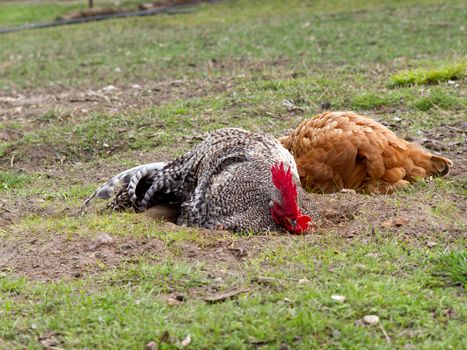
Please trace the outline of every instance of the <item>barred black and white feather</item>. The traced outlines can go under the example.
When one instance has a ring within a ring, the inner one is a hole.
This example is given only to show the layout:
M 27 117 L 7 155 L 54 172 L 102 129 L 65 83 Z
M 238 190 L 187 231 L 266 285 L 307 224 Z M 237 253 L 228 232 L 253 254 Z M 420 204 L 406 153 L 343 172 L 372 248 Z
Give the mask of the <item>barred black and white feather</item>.
M 93 198 L 110 198 L 113 191 L 117 193 L 110 205 L 112 209 L 133 208 L 136 212 L 141 212 L 156 204 L 165 203 L 177 203 L 180 207 L 177 223 L 183 225 L 238 231 L 255 231 L 280 230 L 271 217 L 270 206 L 273 200 L 280 201 L 280 195 L 271 180 L 271 165 L 282 162 L 286 167 L 291 169 L 293 180 L 297 185 L 299 206 L 304 214 L 316 217 L 317 211 L 309 195 L 301 188 L 295 162 L 291 154 L 272 137 L 259 133 L 254 133 L 236 128 L 225 128 L 206 134 L 201 143 L 194 146 L 192 150 L 168 163 L 153 163 L 133 168 L 115 176 L 98 189 L 86 202 L 86 207 Z

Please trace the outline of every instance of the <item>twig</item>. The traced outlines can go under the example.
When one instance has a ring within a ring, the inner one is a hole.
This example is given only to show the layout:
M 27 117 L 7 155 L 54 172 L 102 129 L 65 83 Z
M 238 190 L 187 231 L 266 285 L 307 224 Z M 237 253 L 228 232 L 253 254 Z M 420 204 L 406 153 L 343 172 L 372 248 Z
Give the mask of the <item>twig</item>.
M 13 213 L 14 212 L 2 206 L 0 206 L 0 210 L 1 209 L 9 213 Z
M 388 343 L 391 343 L 391 338 L 389 337 L 382 324 L 380 324 L 379 327 L 383 334 L 385 338 Z
M 242 289 L 230 291 L 225 293 L 221 293 L 209 296 L 203 299 L 207 302 L 210 303 L 214 303 L 226 301 L 228 299 L 235 297 L 239 295 L 250 291 L 249 287 L 244 289 Z
M 467 130 L 466 130 L 459 128 L 454 127 L 445 125 L 445 127 L 451 130 L 452 130 L 463 133 L 467 133 Z

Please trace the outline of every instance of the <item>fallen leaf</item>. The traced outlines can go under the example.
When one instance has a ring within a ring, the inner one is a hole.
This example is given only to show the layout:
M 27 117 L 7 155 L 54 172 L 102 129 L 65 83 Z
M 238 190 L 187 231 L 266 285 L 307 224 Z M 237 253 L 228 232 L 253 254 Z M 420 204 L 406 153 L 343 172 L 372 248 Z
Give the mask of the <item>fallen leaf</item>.
M 175 298 L 171 297 L 167 298 L 167 301 L 168 305 L 174 306 L 179 305 L 182 303 L 181 301 Z
M 409 223 L 409 219 L 402 217 L 397 217 L 399 218 L 389 219 L 382 222 L 381 227 L 386 227 L 384 228 L 393 227 L 400 227 L 405 225 Z
M 191 342 L 191 337 L 192 336 L 188 335 L 185 337 L 186 338 L 182 340 L 181 345 L 183 347 L 184 347 L 188 346 Z
M 157 347 L 157 345 L 155 341 L 152 341 L 148 342 L 145 346 L 145 350 L 155 350 Z
M 162 343 L 170 343 L 170 334 L 166 329 L 161 335 L 159 339 L 159 342 Z

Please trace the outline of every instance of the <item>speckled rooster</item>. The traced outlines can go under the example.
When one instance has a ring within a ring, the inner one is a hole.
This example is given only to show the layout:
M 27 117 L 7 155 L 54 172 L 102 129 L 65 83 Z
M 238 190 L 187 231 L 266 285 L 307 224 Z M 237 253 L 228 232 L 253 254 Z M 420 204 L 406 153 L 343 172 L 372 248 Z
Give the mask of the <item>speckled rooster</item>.
M 167 163 L 151 163 L 127 170 L 115 176 L 98 189 L 85 203 L 83 208 L 87 206 L 93 198 L 111 198 L 113 193 L 118 191 L 110 205 L 113 210 L 132 208 L 139 213 L 162 203 L 170 203 L 177 208 L 177 224 L 224 230 L 258 232 L 271 230 L 275 231 L 280 230 L 296 234 L 301 234 L 312 230 L 316 227 L 311 218 L 318 214 L 308 194 L 301 187 L 294 159 L 289 152 L 272 137 L 235 128 L 225 128 L 207 134 L 201 143 L 194 146 L 191 151 Z

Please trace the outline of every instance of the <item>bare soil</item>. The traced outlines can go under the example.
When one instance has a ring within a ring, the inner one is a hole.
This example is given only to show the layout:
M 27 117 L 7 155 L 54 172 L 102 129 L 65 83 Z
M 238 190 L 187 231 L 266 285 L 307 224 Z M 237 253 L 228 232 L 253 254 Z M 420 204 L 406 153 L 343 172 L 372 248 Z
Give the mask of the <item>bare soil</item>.
M 99 236 L 103 233 L 96 233 L 96 237 L 70 236 L 51 231 L 34 234 L 13 228 L 8 237 L 0 242 L 0 271 L 8 272 L 38 280 L 52 280 L 64 278 L 80 278 L 104 272 L 123 264 L 136 262 L 141 260 L 159 262 L 163 261 L 169 256 L 175 256 L 181 261 L 192 263 L 202 263 L 211 275 L 226 274 L 241 274 L 244 261 L 250 256 L 256 256 L 263 251 L 299 240 L 305 244 L 314 244 L 329 238 L 342 240 L 368 242 L 390 237 L 398 241 L 424 246 L 431 248 L 439 244 L 447 247 L 458 238 L 465 234 L 456 223 L 445 224 L 435 220 L 427 220 L 427 212 L 445 199 L 434 197 L 429 203 L 421 198 L 417 201 L 417 194 L 402 197 L 398 206 L 394 205 L 389 196 L 368 196 L 350 192 L 325 195 L 314 195 L 317 204 L 321 209 L 321 218 L 317 221 L 321 229 L 316 233 L 303 236 L 295 236 L 279 233 L 272 233 L 263 236 L 245 237 L 223 231 L 198 230 L 198 234 L 206 238 L 200 243 L 188 241 L 167 242 L 154 238 L 112 237 L 111 243 L 100 243 Z M 452 194 L 450 199 L 458 201 L 465 213 L 467 207 L 465 198 Z M 166 223 L 167 229 L 178 230 L 177 225 Z M 65 211 L 62 215 L 74 215 Z
M 171 80 L 159 82 L 147 82 L 139 84 L 133 84 L 126 86 L 103 86 L 98 89 L 86 89 L 82 90 L 68 87 L 56 87 L 45 89 L 41 91 L 0 91 L 0 122 L 4 125 L 20 124 L 22 128 L 0 128 L 0 140 L 10 142 L 22 137 L 24 133 L 34 129 L 50 126 L 50 121 L 43 115 L 52 114 L 58 117 L 59 122 L 79 122 L 82 117 L 94 112 L 103 112 L 111 115 L 124 112 L 138 111 L 150 106 L 154 106 L 184 98 L 200 97 L 229 90 L 234 84 L 234 78 L 230 79 L 226 78 L 218 79 L 211 78 L 199 80 Z

